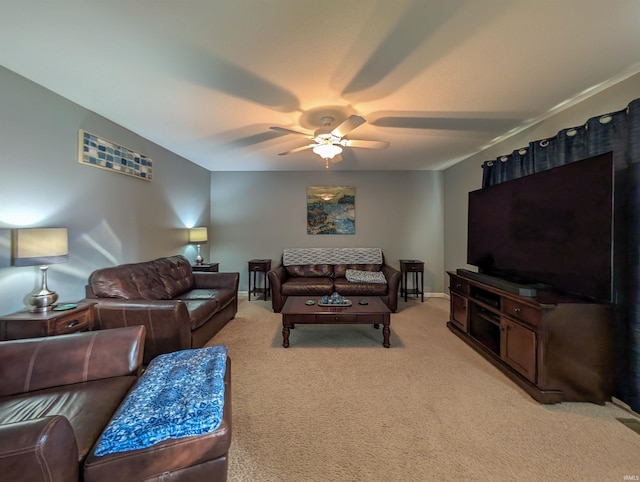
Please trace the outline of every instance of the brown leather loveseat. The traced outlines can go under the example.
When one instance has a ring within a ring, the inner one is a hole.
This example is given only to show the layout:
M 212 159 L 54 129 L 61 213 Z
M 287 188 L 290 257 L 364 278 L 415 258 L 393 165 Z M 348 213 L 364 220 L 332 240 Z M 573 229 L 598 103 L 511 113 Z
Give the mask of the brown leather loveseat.
M 147 328 L 144 357 L 143 361 L 145 365 L 157 355 L 184 349 L 202 347 L 227 323 L 237 314 L 239 273 L 194 272 L 185 256 L 177 255 L 146 262 L 126 264 L 96 270 L 90 276 L 86 291 L 87 297 L 96 302 L 94 309 L 96 330 L 126 326 L 143 325 Z
M 335 292 L 345 297 L 366 296 L 379 296 L 392 312 L 397 311 L 398 291 L 401 274 L 397 269 L 385 263 L 382 251 L 378 248 L 290 248 L 283 251 L 281 263 L 267 273 L 272 294 L 272 307 L 274 312 L 280 312 L 289 296 L 301 296 L 318 297 L 331 294 Z

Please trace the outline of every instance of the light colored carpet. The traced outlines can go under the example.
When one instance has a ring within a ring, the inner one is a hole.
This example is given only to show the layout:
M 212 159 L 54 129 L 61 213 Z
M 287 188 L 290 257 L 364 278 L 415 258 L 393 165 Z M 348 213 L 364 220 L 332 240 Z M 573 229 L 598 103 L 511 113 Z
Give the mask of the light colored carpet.
M 290 348 L 281 347 L 281 315 L 272 313 L 269 302 L 248 300 L 241 296 L 238 315 L 209 342 L 227 344 L 232 362 L 233 435 L 229 469 L 229 481 L 368 481 L 439 481 L 460 480 L 489 481 L 610 481 L 624 480 L 625 476 L 640 476 L 640 436 L 615 419 L 634 416 L 612 404 L 567 403 L 547 406 L 537 403 L 446 328 L 449 309 L 448 300 L 433 298 L 400 303 L 399 312 L 391 316 L 391 349 L 382 348 L 382 332 L 368 325 L 298 325 L 291 331 Z

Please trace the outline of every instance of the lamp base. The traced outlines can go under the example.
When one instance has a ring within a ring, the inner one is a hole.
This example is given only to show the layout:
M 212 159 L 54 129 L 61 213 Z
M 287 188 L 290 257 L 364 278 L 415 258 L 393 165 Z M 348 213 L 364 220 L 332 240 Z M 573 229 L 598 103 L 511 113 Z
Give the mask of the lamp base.
M 48 312 L 54 308 L 54 304 L 58 298 L 57 292 L 42 290 L 37 293 L 33 294 L 30 298 L 30 303 L 32 307 L 30 311 L 35 312 Z
M 39 291 L 30 296 L 30 302 L 32 306 L 31 312 L 46 312 L 54 308 L 54 303 L 57 301 L 58 297 L 57 293 L 49 290 L 47 284 L 47 274 L 48 266 L 44 265 L 40 267 L 42 277 L 41 280 L 41 287 Z
M 200 266 L 204 264 L 204 259 L 201 254 L 201 249 L 199 243 L 197 246 L 197 255 L 195 259 L 195 264 L 198 266 Z

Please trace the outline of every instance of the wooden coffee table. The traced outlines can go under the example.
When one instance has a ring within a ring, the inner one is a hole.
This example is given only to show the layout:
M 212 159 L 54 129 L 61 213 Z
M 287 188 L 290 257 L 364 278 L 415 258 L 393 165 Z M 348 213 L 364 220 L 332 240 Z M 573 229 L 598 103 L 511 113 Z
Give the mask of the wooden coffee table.
M 377 329 L 382 323 L 383 347 L 390 348 L 390 310 L 380 298 L 375 296 L 350 298 L 352 302 L 352 306 L 336 306 L 326 307 L 317 305 L 321 297 L 309 297 L 294 296 L 288 297 L 281 312 L 283 319 L 283 347 L 289 347 L 289 341 L 290 329 L 294 328 L 296 324 L 371 324 Z M 315 301 L 313 305 L 306 305 L 307 300 Z M 362 299 L 368 304 L 358 304 Z

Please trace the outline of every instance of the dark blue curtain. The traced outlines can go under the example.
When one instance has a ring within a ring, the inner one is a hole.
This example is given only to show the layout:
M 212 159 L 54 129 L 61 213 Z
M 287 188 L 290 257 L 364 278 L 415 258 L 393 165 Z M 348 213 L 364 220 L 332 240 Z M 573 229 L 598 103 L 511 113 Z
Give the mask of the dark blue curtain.
M 611 151 L 614 155 L 615 171 L 614 218 L 614 281 L 616 337 L 616 387 L 614 395 L 628 404 L 636 411 L 640 411 L 640 99 L 635 99 L 623 110 L 591 118 L 583 125 L 563 129 L 553 138 L 533 141 L 526 147 L 484 163 L 482 187 L 486 187 L 523 176 Z

